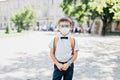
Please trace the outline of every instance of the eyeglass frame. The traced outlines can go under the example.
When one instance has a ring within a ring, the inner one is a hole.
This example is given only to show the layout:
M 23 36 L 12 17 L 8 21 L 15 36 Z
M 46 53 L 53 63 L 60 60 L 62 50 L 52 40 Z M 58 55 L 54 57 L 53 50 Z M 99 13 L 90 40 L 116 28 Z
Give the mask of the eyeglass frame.
M 70 24 L 60 24 L 57 26 L 64 27 L 70 27 L 72 25 Z

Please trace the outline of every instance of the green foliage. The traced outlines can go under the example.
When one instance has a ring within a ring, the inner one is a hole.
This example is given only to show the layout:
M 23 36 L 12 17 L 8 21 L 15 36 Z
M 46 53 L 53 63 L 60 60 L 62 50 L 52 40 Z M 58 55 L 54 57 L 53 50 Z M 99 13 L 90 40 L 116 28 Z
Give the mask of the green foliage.
M 7 23 L 5 31 L 6 34 L 9 34 L 10 32 L 10 27 L 8 23 Z
M 82 23 L 88 20 L 89 18 L 93 20 L 93 22 L 96 17 L 100 17 L 103 22 L 103 35 L 106 31 L 106 28 L 110 22 L 111 23 L 114 20 L 120 20 L 120 0 L 63 0 L 62 4 L 61 5 L 62 8 L 64 13 L 68 16 L 72 16 L 72 17 L 76 18 L 77 21 L 81 23 Z
M 35 18 L 35 14 L 33 10 L 32 9 L 28 7 L 25 7 L 19 11 L 14 15 L 11 17 L 11 19 L 17 28 L 17 32 L 21 32 L 22 30 L 29 29 L 29 27 L 31 27 Z
M 114 4 L 110 10 L 109 8 L 110 12 L 110 13 L 114 13 L 114 15 L 113 19 L 118 20 L 120 20 L 120 0 L 116 0 L 115 2 L 114 0 Z

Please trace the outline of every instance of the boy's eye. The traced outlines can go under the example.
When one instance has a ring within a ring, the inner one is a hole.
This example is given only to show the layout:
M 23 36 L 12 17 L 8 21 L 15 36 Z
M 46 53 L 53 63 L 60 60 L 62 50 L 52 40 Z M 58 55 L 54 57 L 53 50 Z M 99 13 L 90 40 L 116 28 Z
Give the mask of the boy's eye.
M 58 25 L 61 27 L 69 27 L 71 25 L 67 24 L 63 24 L 65 25 Z

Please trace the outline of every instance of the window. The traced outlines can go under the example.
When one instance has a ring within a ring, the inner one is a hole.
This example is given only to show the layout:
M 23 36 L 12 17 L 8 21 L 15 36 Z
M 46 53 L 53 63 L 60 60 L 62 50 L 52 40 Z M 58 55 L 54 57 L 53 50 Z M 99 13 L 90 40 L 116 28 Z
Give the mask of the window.
M 46 11 L 43 12 L 43 17 L 48 17 L 48 12 Z
M 62 0 L 55 0 L 54 3 L 58 3 L 58 4 L 62 2 Z
M 49 16 L 52 17 L 55 15 L 54 11 L 55 13 L 54 8 L 52 8 L 51 10 L 50 8 Z
M 59 8 L 58 11 L 57 15 L 58 13 L 58 16 L 63 16 L 63 13 L 62 8 Z
M 2 16 L 0 16 L 0 20 L 2 20 Z
M 38 5 L 40 5 L 40 0 L 36 0 L 36 5 L 40 6 Z
M 40 3 L 40 0 L 36 0 L 37 3 Z
M 0 28 L 2 28 L 2 23 L 0 23 Z
M 48 2 L 48 0 L 44 0 L 44 5 L 48 5 L 49 0 Z
M 52 0 L 52 4 L 54 4 L 54 0 Z
M 5 15 L 4 18 L 5 22 L 7 19 L 7 17 Z
M 54 0 L 50 0 L 50 4 L 53 5 L 54 4 Z

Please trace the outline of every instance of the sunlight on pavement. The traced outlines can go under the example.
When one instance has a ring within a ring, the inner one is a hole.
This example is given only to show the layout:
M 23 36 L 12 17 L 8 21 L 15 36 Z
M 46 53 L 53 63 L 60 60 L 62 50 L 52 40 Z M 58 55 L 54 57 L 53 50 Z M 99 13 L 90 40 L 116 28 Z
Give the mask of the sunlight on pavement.
M 33 32 L 31 33 L 26 35 L 0 39 L 0 44 L 3 46 L 0 46 L 0 71 L 0 80 L 45 80 L 50 80 L 52 76 L 53 64 L 50 58 L 49 54 L 49 50 L 48 46 L 49 42 L 53 39 L 56 33 L 42 32 Z M 75 75 L 73 80 L 119 80 L 120 78 L 120 64 L 120 54 L 119 56 L 120 50 L 120 37 L 99 37 L 101 36 L 96 37 L 88 35 L 79 35 L 73 34 L 77 40 L 79 45 L 79 55 L 77 60 L 75 63 Z

